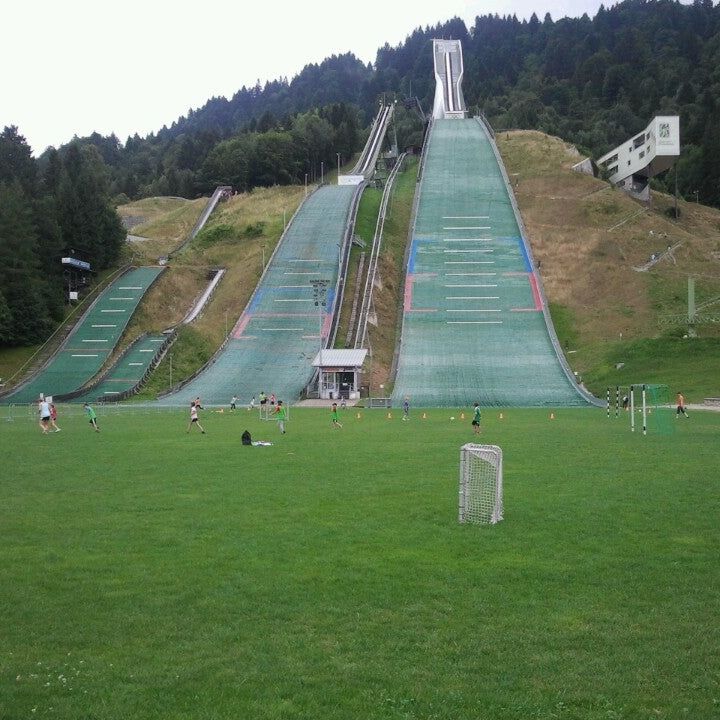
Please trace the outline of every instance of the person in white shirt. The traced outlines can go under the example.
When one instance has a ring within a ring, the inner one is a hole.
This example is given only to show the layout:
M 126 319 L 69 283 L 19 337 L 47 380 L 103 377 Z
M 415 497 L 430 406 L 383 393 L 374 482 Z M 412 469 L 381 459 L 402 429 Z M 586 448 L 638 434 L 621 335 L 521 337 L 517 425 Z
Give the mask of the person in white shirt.
M 196 425 L 203 435 L 205 433 L 204 428 L 200 425 L 198 415 L 198 409 L 202 409 L 200 403 L 196 401 L 191 402 L 190 415 L 190 421 L 187 429 L 187 433 L 189 433 L 192 426 Z
M 39 424 L 43 434 L 47 434 L 49 431 L 49 427 L 51 419 L 51 415 L 50 404 L 43 397 L 39 402 L 39 407 L 38 411 L 40 416 L 40 420 Z

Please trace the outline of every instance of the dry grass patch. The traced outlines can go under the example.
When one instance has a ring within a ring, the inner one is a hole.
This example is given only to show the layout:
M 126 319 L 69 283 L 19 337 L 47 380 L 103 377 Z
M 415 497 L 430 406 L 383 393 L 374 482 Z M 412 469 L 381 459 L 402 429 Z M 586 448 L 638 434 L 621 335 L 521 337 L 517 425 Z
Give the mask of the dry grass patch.
M 417 176 L 417 158 L 409 158 L 407 169 L 398 175 L 389 205 L 385 223 L 383 243 L 378 263 L 378 285 L 375 289 L 373 307 L 377 315 L 378 325 L 368 324 L 368 332 L 373 355 L 369 373 L 364 376 L 371 384 L 373 395 L 389 394 L 393 359 L 399 334 L 405 274 L 405 257 Z M 379 390 L 381 384 L 385 386 L 384 391 Z
M 671 219 L 666 212 L 674 203 L 674 198 L 653 192 L 651 205 L 647 207 L 611 187 L 604 181 L 573 172 L 572 167 L 580 158 L 576 150 L 562 141 L 530 130 L 499 133 L 497 140 L 510 177 L 519 179 L 515 193 L 549 301 L 569 309 L 573 315 L 578 344 L 587 349 L 574 360 L 581 371 L 596 359 L 599 345 L 622 338 L 656 337 L 663 331 L 659 323 L 663 314 L 686 312 L 686 281 L 689 274 L 698 277 L 698 297 L 720 293 L 720 211 L 680 200 L 680 220 Z M 638 273 L 632 267 L 645 264 L 653 253 L 660 253 L 680 242 L 673 259 L 661 260 L 650 272 Z
M 131 243 L 136 263 L 155 262 L 158 257 L 168 254 L 185 240 L 192 230 L 208 202 L 207 197 L 194 200 L 186 200 L 182 198 L 148 198 L 121 206 L 117 209 L 122 218 L 143 219 L 140 224 L 133 226 L 131 234 L 148 239 L 141 241 L 135 241 Z

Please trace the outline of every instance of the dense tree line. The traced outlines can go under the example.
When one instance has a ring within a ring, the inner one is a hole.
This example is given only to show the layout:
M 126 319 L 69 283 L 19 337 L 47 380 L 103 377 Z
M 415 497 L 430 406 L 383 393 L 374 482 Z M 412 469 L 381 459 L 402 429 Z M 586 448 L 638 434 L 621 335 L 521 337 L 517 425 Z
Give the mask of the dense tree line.
M 434 35 L 462 40 L 465 69 L 462 91 L 470 108 L 484 111 L 496 129 L 518 128 L 538 129 L 574 143 L 595 158 L 641 131 L 656 114 L 678 114 L 681 119 L 682 156 L 676 167 L 679 192 L 690 198 L 696 189 L 704 203 L 720 206 L 720 4 L 714 6 L 712 0 L 696 0 L 689 6 L 674 0 L 627 0 L 608 9 L 601 7 L 595 17 L 565 18 L 555 22 L 548 13 L 541 22 L 535 14 L 526 22 L 513 17 L 480 16 L 469 29 L 457 18 L 441 28 L 418 29 L 398 48 L 386 46 L 379 51 L 376 66 L 376 90 L 418 94 L 426 108 L 430 106 L 434 91 L 430 42 Z M 674 189 L 674 169 L 663 178 L 667 188 Z
M 208 192 L 215 181 L 230 182 L 242 187 L 280 182 L 302 182 L 305 174 L 318 175 L 320 162 L 334 163 L 338 150 L 345 156 L 352 144 L 346 141 L 369 123 L 380 99 L 417 97 L 426 111 L 431 108 L 434 91 L 431 39 L 441 37 L 462 40 L 465 66 L 463 90 L 470 109 L 484 111 L 496 128 L 535 128 L 562 137 L 596 157 L 642 130 L 656 113 L 680 114 L 683 155 L 677 167 L 679 191 L 690 198 L 696 189 L 705 203 L 720 204 L 720 6 L 704 0 L 685 5 L 676 0 L 627 0 L 608 9 L 601 7 L 595 17 L 553 19 L 550 14 L 520 22 L 515 16 L 479 15 L 469 28 L 457 17 L 434 27 L 418 28 L 400 46 L 380 48 L 374 66 L 366 65 L 351 54 L 331 57 L 318 65 L 310 65 L 290 81 L 285 78 L 239 90 L 231 99 L 215 98 L 148 138 L 130 137 L 124 146 L 114 137 L 93 136 L 83 140 L 95 145 L 112 172 L 112 193 L 135 197 L 167 193 L 191 197 Z M 414 144 L 420 133 L 410 114 L 399 117 L 399 143 Z M 672 170 L 663 181 L 672 189 L 675 178 Z M 338 108 L 347 127 L 341 129 L 334 110 Z
M 125 235 L 120 220 L 109 202 L 109 174 L 100 154 L 92 145 L 73 144 L 58 152 L 53 150 L 47 155 L 42 173 L 27 143 L 15 127 L 6 127 L 0 135 L 0 345 L 12 346 L 36 343 L 46 338 L 53 327 L 63 316 L 65 295 L 61 259 L 64 255 L 77 254 L 98 270 L 116 264 Z

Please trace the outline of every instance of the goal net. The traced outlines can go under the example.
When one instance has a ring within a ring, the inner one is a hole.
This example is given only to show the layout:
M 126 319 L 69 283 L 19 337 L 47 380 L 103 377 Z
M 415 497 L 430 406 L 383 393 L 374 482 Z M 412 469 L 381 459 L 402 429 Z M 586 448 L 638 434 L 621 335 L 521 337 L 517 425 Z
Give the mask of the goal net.
M 648 431 L 663 435 L 672 435 L 676 427 L 673 423 L 674 415 L 674 407 L 671 406 L 670 392 L 668 385 L 658 384 L 647 384 L 645 386 L 648 410 L 647 421 L 647 427 Z
M 503 519 L 502 468 L 502 451 L 500 447 L 492 445 L 482 445 L 469 443 L 462 446 L 460 464 L 459 511 L 459 523 L 493 524 Z

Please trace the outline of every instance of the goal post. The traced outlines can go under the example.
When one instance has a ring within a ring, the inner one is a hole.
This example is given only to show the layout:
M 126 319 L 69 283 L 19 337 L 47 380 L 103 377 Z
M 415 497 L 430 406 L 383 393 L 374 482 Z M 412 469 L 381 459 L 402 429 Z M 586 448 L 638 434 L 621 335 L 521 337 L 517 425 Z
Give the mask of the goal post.
M 482 445 L 469 443 L 462 446 L 460 461 L 459 512 L 459 523 L 494 524 L 503 519 L 502 449 L 494 445 Z

